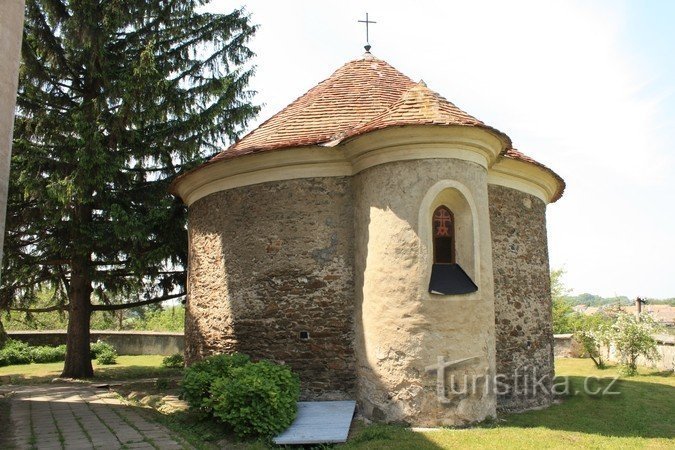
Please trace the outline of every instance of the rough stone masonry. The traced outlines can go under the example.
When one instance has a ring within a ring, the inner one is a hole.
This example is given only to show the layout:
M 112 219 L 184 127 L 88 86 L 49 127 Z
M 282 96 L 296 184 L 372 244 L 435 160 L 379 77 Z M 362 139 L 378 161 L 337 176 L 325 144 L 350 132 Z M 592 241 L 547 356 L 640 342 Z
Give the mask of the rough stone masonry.
M 550 393 L 553 376 L 553 340 L 549 265 L 546 227 L 545 204 L 534 196 L 504 187 L 490 185 L 489 189 L 495 292 L 495 305 L 497 373 L 506 376 L 504 381 L 511 389 L 509 393 L 498 397 L 498 408 L 505 410 L 519 410 L 550 405 L 553 396 L 541 390 L 536 393 L 522 391 L 524 375 L 540 379 L 545 376 L 544 385 Z M 517 375 L 521 377 L 521 392 L 515 392 Z
M 353 395 L 355 379 L 353 342 L 353 227 L 351 179 L 346 177 L 291 180 L 239 188 L 210 195 L 200 200 L 190 208 L 190 264 L 189 278 L 190 300 L 187 305 L 186 354 L 188 363 L 214 352 L 238 352 L 287 364 L 301 375 L 304 398 L 338 398 Z M 300 332 L 308 332 L 308 338 L 301 337 Z

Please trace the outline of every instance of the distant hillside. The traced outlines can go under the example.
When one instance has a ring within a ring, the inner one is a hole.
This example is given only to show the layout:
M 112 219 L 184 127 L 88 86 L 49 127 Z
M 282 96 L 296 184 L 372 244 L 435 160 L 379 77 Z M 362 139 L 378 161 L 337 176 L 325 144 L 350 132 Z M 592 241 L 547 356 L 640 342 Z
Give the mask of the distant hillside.
M 577 296 L 565 296 L 565 301 L 572 306 L 579 305 L 583 305 L 596 307 L 616 304 L 625 306 L 634 304 L 635 299 L 624 296 L 610 297 L 604 297 L 587 293 L 576 295 Z M 675 306 L 675 298 L 661 299 L 655 299 L 645 298 L 648 304 L 662 304 Z

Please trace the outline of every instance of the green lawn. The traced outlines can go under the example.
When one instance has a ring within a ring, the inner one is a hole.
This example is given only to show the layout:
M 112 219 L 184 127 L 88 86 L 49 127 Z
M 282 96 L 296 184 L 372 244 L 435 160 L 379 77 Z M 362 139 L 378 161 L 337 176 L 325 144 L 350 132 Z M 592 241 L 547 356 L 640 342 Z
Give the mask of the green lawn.
M 525 449 L 554 448 L 675 448 L 675 376 L 641 368 L 639 376 L 620 379 L 612 388 L 621 394 L 614 396 L 593 396 L 582 393 L 564 398 L 562 402 L 544 410 L 502 415 L 495 421 L 468 429 L 441 429 L 425 432 L 415 432 L 402 427 L 382 425 L 359 426 L 348 443 L 340 448 L 351 449 L 421 449 L 476 448 Z M 152 411 L 146 411 L 173 430 L 180 433 L 199 448 L 218 448 L 226 439 L 227 445 L 235 444 L 236 448 L 263 448 L 261 442 L 235 443 L 230 435 L 217 424 L 198 420 L 188 412 L 161 415 Z M 98 380 L 177 376 L 181 370 L 161 368 L 162 356 L 119 356 L 117 366 L 95 366 Z M 556 361 L 556 371 L 558 375 L 570 377 L 572 389 L 583 391 L 584 376 L 611 378 L 617 374 L 613 367 L 602 371 L 595 369 L 591 361 L 586 359 L 561 359 Z M 59 375 L 63 363 L 12 366 L 0 368 L 0 377 L 11 375 L 14 382 L 29 383 L 48 381 Z M 606 385 L 608 381 L 601 381 L 600 385 Z
M 614 384 L 613 390 L 620 391 L 619 395 L 602 397 L 582 394 L 566 397 L 563 402 L 544 410 L 500 416 L 496 422 L 469 429 L 444 429 L 427 432 L 414 432 L 400 427 L 376 425 L 364 428 L 343 448 L 350 449 L 412 449 L 478 448 L 523 449 L 554 448 L 675 448 L 675 378 L 672 374 L 661 374 L 642 367 L 640 376 L 621 379 Z M 583 392 L 583 382 L 585 376 L 612 377 L 616 375 L 616 369 L 596 370 L 591 361 L 586 359 L 556 359 L 556 374 L 570 376 L 572 388 Z
M 164 356 L 158 355 L 141 355 L 139 356 L 118 356 L 116 365 L 98 365 L 96 361 L 92 361 L 95 374 L 94 381 L 122 380 L 144 378 L 178 376 L 182 373 L 179 369 L 168 369 L 160 366 Z M 0 367 L 0 383 L 6 384 L 10 381 L 16 384 L 30 384 L 50 382 L 54 378 L 60 376 L 64 363 L 50 363 L 19 365 Z
M 414 432 L 403 427 L 382 425 L 363 426 L 355 422 L 353 436 L 347 444 L 335 447 L 349 449 L 446 449 L 453 448 L 502 449 L 637 448 L 675 448 L 675 375 L 658 373 L 642 367 L 640 376 L 620 379 L 612 386 L 612 390 L 620 392 L 618 396 L 600 397 L 582 394 L 565 397 L 562 402 L 544 410 L 502 415 L 495 421 L 467 429 L 441 429 L 425 432 Z M 215 423 L 196 420 L 188 411 L 157 417 L 160 421 L 201 449 L 219 448 L 225 442 L 229 449 L 236 441 Z M 609 380 L 617 374 L 616 369 L 597 370 L 588 359 L 562 359 L 556 361 L 557 374 L 570 377 L 570 388 L 583 391 L 584 377 L 593 376 L 606 379 L 599 382 L 599 386 L 607 386 Z M 257 449 L 265 447 L 259 442 L 239 443 L 236 448 Z

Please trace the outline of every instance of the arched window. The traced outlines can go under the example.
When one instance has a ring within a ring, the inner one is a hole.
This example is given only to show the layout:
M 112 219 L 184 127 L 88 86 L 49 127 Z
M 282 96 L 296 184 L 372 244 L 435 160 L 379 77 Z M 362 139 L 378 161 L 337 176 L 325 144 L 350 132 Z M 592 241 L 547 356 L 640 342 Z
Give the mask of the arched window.
M 456 249 L 455 216 L 446 206 L 439 206 L 434 210 L 432 220 L 433 252 L 433 262 L 429 286 L 430 294 L 449 295 L 465 294 L 478 291 L 478 287 L 457 262 Z
M 433 238 L 434 264 L 453 264 L 456 262 L 455 247 L 455 223 L 453 214 L 446 206 L 439 206 L 434 212 L 432 221 L 433 227 Z

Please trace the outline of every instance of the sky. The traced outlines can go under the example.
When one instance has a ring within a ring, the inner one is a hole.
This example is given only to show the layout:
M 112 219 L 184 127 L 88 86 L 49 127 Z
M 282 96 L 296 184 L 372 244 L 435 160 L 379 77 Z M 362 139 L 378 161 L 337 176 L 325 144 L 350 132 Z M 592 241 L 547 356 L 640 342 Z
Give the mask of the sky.
M 252 129 L 342 66 L 364 54 L 365 28 L 357 21 L 368 16 L 377 23 L 370 26 L 371 52 L 415 80 L 423 79 L 428 86 L 467 112 L 509 135 L 515 147 L 555 170 L 568 184 L 563 198 L 548 207 L 547 217 L 551 268 L 565 268 L 564 283 L 576 293 L 656 298 L 675 297 L 675 31 L 675 2 L 667 1 L 408 1 L 328 1 L 252 0 L 247 2 L 215 0 L 206 8 L 214 12 L 227 12 L 242 5 L 260 27 L 249 46 L 255 53 L 256 74 L 250 86 L 258 92 L 253 102 L 264 105 Z

